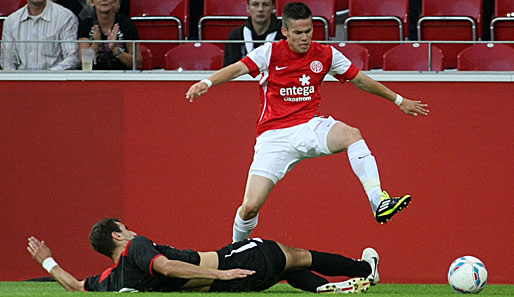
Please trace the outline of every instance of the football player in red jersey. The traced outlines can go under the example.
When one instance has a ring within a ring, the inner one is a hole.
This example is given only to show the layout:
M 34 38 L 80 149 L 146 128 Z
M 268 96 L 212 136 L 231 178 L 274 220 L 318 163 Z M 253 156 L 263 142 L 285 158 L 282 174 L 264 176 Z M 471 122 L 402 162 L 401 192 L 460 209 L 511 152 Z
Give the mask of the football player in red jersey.
M 363 73 L 342 54 L 331 46 L 313 42 L 312 12 L 305 3 L 294 2 L 286 5 L 283 10 L 283 21 L 282 34 L 288 38 L 279 42 L 268 43 L 254 50 L 245 58 L 214 73 L 210 77 L 192 85 L 186 93 L 186 97 L 190 102 L 207 92 L 210 87 L 223 83 L 245 74 L 255 76 L 262 74 L 259 84 L 261 88 L 261 112 L 257 126 L 257 137 L 254 159 L 250 168 L 243 202 L 236 212 L 233 231 L 233 240 L 237 241 L 249 238 L 251 232 L 258 224 L 258 213 L 273 187 L 301 160 L 346 151 L 353 171 L 360 180 L 367 195 L 376 220 L 380 223 L 386 223 L 395 214 L 407 206 L 411 200 L 410 194 L 391 198 L 381 187 L 377 165 L 359 130 L 331 117 L 325 118 L 319 113 L 319 105 L 321 98 L 319 92 L 321 84 L 327 73 L 342 81 L 349 80 L 360 89 L 382 97 L 396 104 L 402 112 L 410 116 L 428 115 L 427 104 L 403 97 Z

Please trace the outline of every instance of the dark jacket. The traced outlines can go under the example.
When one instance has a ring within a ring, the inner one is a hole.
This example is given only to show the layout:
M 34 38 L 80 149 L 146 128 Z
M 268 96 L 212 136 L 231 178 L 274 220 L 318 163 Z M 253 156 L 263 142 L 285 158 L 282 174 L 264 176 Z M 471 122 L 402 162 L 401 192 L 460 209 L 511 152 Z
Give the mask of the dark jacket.
M 264 41 L 266 40 L 270 41 L 275 40 L 285 39 L 281 32 L 282 23 L 275 17 L 274 13 L 271 17 L 271 21 L 269 29 L 261 35 L 257 35 L 253 27 L 250 16 L 246 21 L 244 25 L 232 30 L 227 39 L 230 40 L 251 40 L 255 41 L 260 40 Z M 246 56 L 251 50 L 262 45 L 264 43 L 226 43 L 225 49 L 223 65 L 227 66 L 240 60 Z M 245 39 L 245 26 L 248 33 Z

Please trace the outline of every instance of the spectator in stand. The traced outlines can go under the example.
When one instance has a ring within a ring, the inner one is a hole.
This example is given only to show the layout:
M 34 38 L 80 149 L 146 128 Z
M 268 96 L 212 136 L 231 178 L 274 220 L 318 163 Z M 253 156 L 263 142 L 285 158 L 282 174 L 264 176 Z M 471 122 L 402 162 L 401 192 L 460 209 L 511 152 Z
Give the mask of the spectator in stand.
M 53 0 L 54 2 L 59 4 L 69 9 L 78 17 L 80 21 L 93 17 L 94 13 L 92 7 L 87 0 Z M 129 17 L 130 13 L 129 0 L 116 0 L 116 4 L 115 9 L 116 12 Z
M 19 41 L 26 40 L 41 41 L 64 40 L 76 41 L 78 25 L 78 18 L 69 10 L 48 0 L 28 0 L 28 4 L 8 16 L 4 23 L 2 35 L 2 41 Z M 77 43 L 59 43 L 55 42 L 35 43 L 22 43 L 8 42 L 2 44 L 3 49 L 10 48 L 14 50 L 15 57 L 10 68 L 20 70 L 60 70 L 73 69 L 78 66 Z
M 230 40 L 236 40 L 255 41 L 259 40 L 266 41 L 285 39 L 281 31 L 282 24 L 276 17 L 274 13 L 275 7 L 275 0 L 247 0 L 247 10 L 250 15 L 244 25 L 233 30 L 229 35 L 227 39 Z M 264 43 L 255 43 L 249 42 L 247 43 L 227 43 L 225 49 L 223 65 L 227 66 L 236 62 L 243 58 L 254 49 L 262 45 Z
M 139 34 L 136 26 L 129 18 L 115 12 L 118 0 L 87 0 L 92 2 L 95 13 L 93 18 L 89 18 L 80 23 L 78 38 L 80 40 L 139 40 Z M 107 43 L 80 43 L 80 48 L 93 48 L 96 53 L 96 63 L 93 67 L 94 70 L 129 70 L 133 69 L 133 48 L 132 43 L 128 44 L 124 42 L 111 42 Z M 136 68 L 142 67 L 142 56 L 139 46 L 136 46 Z

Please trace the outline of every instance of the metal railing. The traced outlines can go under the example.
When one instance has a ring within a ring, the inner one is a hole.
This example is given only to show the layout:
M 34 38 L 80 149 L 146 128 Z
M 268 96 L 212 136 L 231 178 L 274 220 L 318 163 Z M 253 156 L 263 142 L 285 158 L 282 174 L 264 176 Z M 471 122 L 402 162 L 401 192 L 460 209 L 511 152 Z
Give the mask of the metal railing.
M 514 22 L 514 16 L 510 16 L 512 17 L 499 17 L 493 18 L 493 19 L 490 24 L 490 37 L 492 41 L 494 41 L 495 35 L 495 31 L 497 23 L 503 22 L 507 22 L 511 24 Z M 513 37 L 514 39 L 514 36 Z
M 422 44 L 428 44 L 429 71 L 432 71 L 432 47 L 435 44 L 477 44 L 481 43 L 488 44 L 514 44 L 514 41 L 477 41 L 479 40 L 465 41 L 436 40 L 426 41 L 406 41 L 402 40 L 394 41 L 386 40 L 388 41 L 373 41 L 367 40 L 361 41 L 333 40 L 331 41 L 317 41 L 318 43 L 327 44 L 337 44 L 341 43 L 350 44 Z M 133 67 L 131 71 L 141 71 L 137 69 L 137 54 L 135 49 L 137 44 L 156 43 L 168 44 L 201 43 L 199 44 L 208 43 L 216 44 L 237 43 L 246 43 L 250 42 L 255 43 L 262 43 L 263 41 L 228 40 L 227 40 L 122 40 L 122 42 L 131 45 L 133 50 L 132 57 Z M 6 43 L 108 43 L 115 42 L 119 44 L 120 40 L 62 40 L 40 41 L 27 40 L 15 41 L 8 41 L 0 40 L 0 45 Z

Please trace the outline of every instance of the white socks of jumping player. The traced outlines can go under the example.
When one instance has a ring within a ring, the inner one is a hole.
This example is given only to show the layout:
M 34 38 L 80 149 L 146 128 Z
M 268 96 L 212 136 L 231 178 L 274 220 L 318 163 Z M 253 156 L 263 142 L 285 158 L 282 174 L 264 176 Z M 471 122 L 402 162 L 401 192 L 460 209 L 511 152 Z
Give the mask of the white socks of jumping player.
M 377 165 L 375 159 L 371 153 L 364 140 L 360 140 L 348 146 L 347 153 L 351 166 L 354 172 L 360 180 L 369 199 L 373 212 L 375 213 L 381 200 L 382 193 Z
M 233 233 L 233 242 L 241 241 L 249 238 L 251 233 L 258 223 L 258 215 L 251 219 L 247 220 L 243 220 L 240 216 L 239 214 L 241 207 L 237 209 L 235 218 L 234 222 Z

